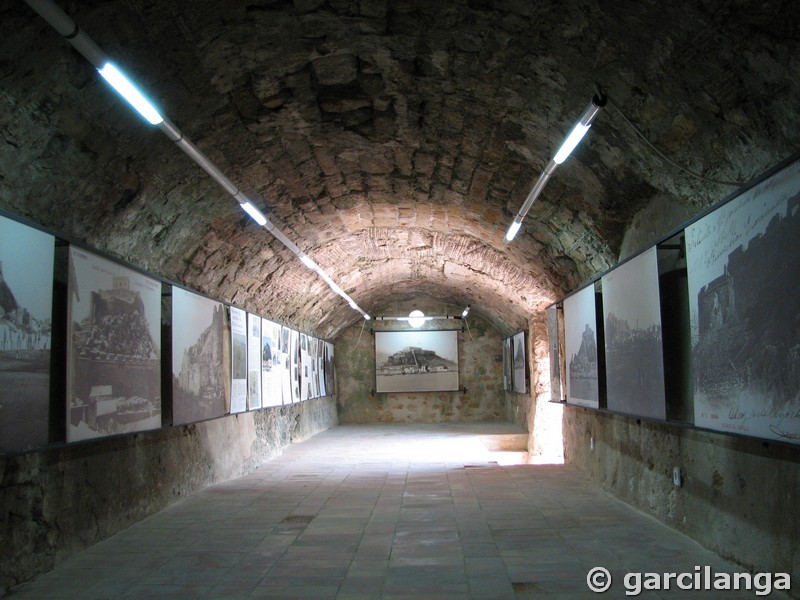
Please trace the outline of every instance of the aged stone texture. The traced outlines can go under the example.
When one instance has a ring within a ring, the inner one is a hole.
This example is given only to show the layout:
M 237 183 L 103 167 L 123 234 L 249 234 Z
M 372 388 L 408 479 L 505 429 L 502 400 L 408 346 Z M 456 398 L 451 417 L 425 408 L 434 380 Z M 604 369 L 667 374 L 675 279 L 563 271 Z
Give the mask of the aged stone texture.
M 212 483 L 247 473 L 276 455 L 291 442 L 302 440 L 337 423 L 335 403 L 331 396 L 296 405 L 240 414 L 189 425 L 65 446 L 0 459 L 0 503 L 5 515 L 0 527 L 4 542 L 0 547 L 0 592 L 50 568 L 76 552 L 126 527 L 152 513 Z
M 487 421 L 506 421 L 513 398 L 507 398 L 502 389 L 502 333 L 480 315 L 472 311 L 466 320 L 429 321 L 419 330 L 465 328 L 459 335 L 459 386 L 464 389 L 458 392 L 394 393 L 375 393 L 375 356 L 373 331 L 413 330 L 407 323 L 390 320 L 371 323 L 363 332 L 361 325 L 355 325 L 344 331 L 338 338 L 335 358 L 337 378 L 337 404 L 339 419 L 342 423 Z M 406 316 L 414 309 L 422 310 L 427 315 L 460 315 L 464 307 L 418 297 L 414 302 L 395 302 L 391 310 L 376 316 L 393 317 Z
M 652 141 L 677 162 L 716 178 L 745 180 L 789 154 L 799 134 L 794 107 L 800 104 L 797 21 L 790 1 L 753 6 L 728 3 L 620 3 L 420 2 L 191 2 L 90 2 L 63 4 L 84 30 L 125 68 L 183 130 L 368 312 L 380 312 L 390 300 L 384 292 L 388 281 L 402 298 L 424 293 L 461 303 L 468 299 L 498 322 L 518 326 L 559 296 L 614 262 L 633 216 L 657 197 L 677 214 L 692 214 L 732 189 L 691 179 L 658 158 L 634 135 L 611 106 L 601 113 L 583 147 L 559 170 L 533 208 L 517 241 L 506 247 L 502 234 L 538 175 L 599 84 Z M 243 216 L 233 201 L 160 134 L 143 123 L 100 81 L 90 66 L 21 1 L 4 9 L 0 35 L 0 131 L 0 206 L 201 291 L 257 309 L 268 306 L 274 319 L 312 324 L 322 337 L 334 337 L 360 317 L 277 243 Z M 377 231 L 386 242 L 381 252 L 370 252 Z M 436 241 L 420 252 L 419 236 Z

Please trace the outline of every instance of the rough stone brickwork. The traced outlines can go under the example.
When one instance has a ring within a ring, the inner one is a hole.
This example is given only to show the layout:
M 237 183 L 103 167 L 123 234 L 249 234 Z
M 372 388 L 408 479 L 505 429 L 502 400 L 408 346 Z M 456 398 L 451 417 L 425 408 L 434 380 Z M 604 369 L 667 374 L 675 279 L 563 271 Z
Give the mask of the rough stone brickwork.
M 611 107 L 601 113 L 587 141 L 550 181 L 513 245 L 504 245 L 503 234 L 538 174 L 601 83 L 615 101 L 673 160 L 718 178 L 746 179 L 790 153 L 799 134 L 795 108 L 800 102 L 797 27 L 790 1 L 759 5 L 641 2 L 635 4 L 461 0 L 454 2 L 363 0 L 229 1 L 93 0 L 62 3 L 83 29 L 130 72 L 167 115 L 368 311 L 379 311 L 396 298 L 412 299 L 422 293 L 457 303 L 471 302 L 500 324 L 521 328 L 530 315 L 615 261 L 627 224 L 656 195 L 692 214 L 730 189 L 689 179 L 659 159 L 634 137 Z M 245 215 L 199 168 L 124 105 L 75 51 L 21 1 L 3 8 L 0 29 L 0 206 L 200 290 L 333 337 L 359 317 Z
M 375 360 L 374 337 L 370 330 L 414 330 L 406 323 L 395 321 L 381 321 L 369 324 L 363 331 L 361 325 L 351 326 L 339 336 L 336 347 L 337 405 L 340 423 L 398 422 L 501 421 L 506 421 L 512 399 L 502 391 L 502 334 L 480 315 L 471 312 L 466 321 L 470 329 L 459 334 L 459 384 L 466 392 L 375 393 Z M 395 304 L 392 310 L 381 316 L 407 316 L 413 309 L 419 309 L 428 315 L 461 315 L 462 307 L 421 299 L 416 302 Z M 428 321 L 420 330 L 429 330 L 459 328 L 463 321 Z
M 334 400 L 328 397 L 290 406 L 240 414 L 195 424 L 59 447 L 0 460 L 0 503 L 5 518 L 0 523 L 0 596 L 8 588 L 52 567 L 76 552 L 113 534 L 152 513 L 212 483 L 245 474 L 281 452 L 291 442 L 303 439 L 337 424 Z
M 800 134 L 800 25 L 795 1 L 731 2 L 460 0 L 433 2 L 429 0 L 62 0 L 61 5 L 96 42 L 125 68 L 171 119 L 307 253 L 368 312 L 380 315 L 419 298 L 461 306 L 472 304 L 489 337 L 526 328 L 531 334 L 533 399 L 505 396 L 498 410 L 534 430 L 545 395 L 541 310 L 577 285 L 736 188 L 690 178 L 659 157 L 632 133 L 615 106 L 674 162 L 716 179 L 747 180 L 795 151 Z M 162 135 L 142 122 L 99 78 L 93 68 L 23 3 L 18 1 L 0 6 L 0 208 L 187 286 L 337 342 L 337 363 L 360 317 L 310 271 L 240 211 L 235 202 Z M 735 501 L 769 506 L 770 486 L 736 488 L 738 449 L 717 453 L 711 442 L 692 451 L 726 465 L 716 478 L 707 464 L 691 493 L 724 507 L 711 522 L 699 522 L 727 545 L 741 520 L 727 508 Z M 593 95 L 598 82 L 614 101 L 597 118 L 585 142 L 556 172 L 510 246 L 502 236 L 540 172 Z M 58 462 L 81 453 L 83 446 L 34 455 L 2 472 L 3 485 L 22 476 L 13 493 L 34 494 L 24 513 L 37 515 L 30 527 L 43 529 L 35 544 L 60 535 L 42 515 L 47 503 L 36 489 L 38 479 L 57 481 L 59 464 L 70 464 L 70 484 L 81 483 L 80 461 Z M 646 480 L 651 467 L 644 454 L 624 461 L 631 445 L 619 438 L 651 435 L 633 421 L 619 418 L 626 426 L 606 426 L 610 468 L 624 464 L 608 487 L 646 507 L 619 482 Z M 574 447 L 580 431 L 602 417 L 567 414 L 567 457 L 602 477 Z M 776 455 L 775 488 L 795 489 L 789 470 L 797 465 Z M 796 546 L 761 555 L 774 567 L 799 560 Z M 136 465 L 141 441 L 114 441 L 124 447 L 127 464 Z M 656 427 L 651 433 L 666 454 L 652 464 L 668 465 L 668 434 Z M 732 559 L 749 561 L 744 543 L 727 547 Z M 366 410 L 364 390 L 353 391 L 357 412 Z

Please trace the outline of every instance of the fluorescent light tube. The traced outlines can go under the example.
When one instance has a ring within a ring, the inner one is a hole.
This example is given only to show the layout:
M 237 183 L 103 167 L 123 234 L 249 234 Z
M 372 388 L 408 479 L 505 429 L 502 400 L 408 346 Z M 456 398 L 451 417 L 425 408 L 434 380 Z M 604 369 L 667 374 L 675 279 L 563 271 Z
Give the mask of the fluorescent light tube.
M 510 226 L 505 236 L 505 240 L 510 243 L 514 239 L 518 232 L 521 226 L 521 221 L 514 221 Z
M 309 268 L 316 271 L 318 267 L 317 266 L 315 262 L 306 255 L 302 253 L 299 257 L 302 263 L 308 267 Z
M 110 61 L 98 70 L 101 76 L 149 122 L 155 126 L 163 122 L 163 118 L 155 108 L 139 91 Z
M 245 202 L 240 204 L 241 208 L 251 216 L 260 226 L 264 226 L 267 222 L 267 220 L 263 214 L 254 206 L 249 202 Z
M 368 321 L 371 319 L 370 315 L 368 314 L 364 314 L 364 319 Z
M 462 318 L 466 318 L 469 313 L 470 309 L 470 308 L 469 304 L 464 310 L 462 313 Z
M 557 164 L 562 164 L 568 157 L 588 131 L 591 125 L 583 125 L 582 123 L 578 123 L 574 128 L 562 145 L 552 160 Z

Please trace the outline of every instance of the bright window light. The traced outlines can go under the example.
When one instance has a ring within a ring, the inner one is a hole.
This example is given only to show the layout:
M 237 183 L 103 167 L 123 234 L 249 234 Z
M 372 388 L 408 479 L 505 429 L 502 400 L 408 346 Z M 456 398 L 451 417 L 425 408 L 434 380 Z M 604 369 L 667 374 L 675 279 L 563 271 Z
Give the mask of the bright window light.
M 505 236 L 505 241 L 509 242 L 513 240 L 517 234 L 521 226 L 521 221 L 514 221 L 510 226 Z
M 553 160 L 556 164 L 562 164 L 567 158 L 582 139 L 591 126 L 578 123 L 564 142 L 559 150 L 554 157 Z
M 263 214 L 254 206 L 249 202 L 245 202 L 240 204 L 243 210 L 249 214 L 260 226 L 264 226 L 267 221 Z
M 415 310 L 409 313 L 408 319 L 408 323 L 414 328 L 418 328 L 422 326 L 426 320 L 425 316 L 423 312 L 419 310 Z
M 111 63 L 107 63 L 101 68 L 97 70 L 109 84 L 121 95 L 149 122 L 155 126 L 163 122 L 163 118 L 159 113 L 152 105 L 126 77 Z

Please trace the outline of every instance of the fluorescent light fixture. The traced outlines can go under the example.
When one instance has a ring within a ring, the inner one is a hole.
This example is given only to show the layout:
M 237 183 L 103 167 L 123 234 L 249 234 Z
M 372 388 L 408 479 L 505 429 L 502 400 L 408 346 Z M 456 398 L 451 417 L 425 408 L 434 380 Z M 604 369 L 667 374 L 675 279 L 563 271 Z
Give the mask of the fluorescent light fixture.
M 241 208 L 255 221 L 261 226 L 264 226 L 267 222 L 267 220 L 263 214 L 253 205 L 248 201 L 240 204 Z
M 139 91 L 112 63 L 108 62 L 103 67 L 98 69 L 101 76 L 149 122 L 155 126 L 163 122 L 163 118 L 155 108 Z
M 592 99 L 592 101 L 584 112 L 579 121 L 567 137 L 556 154 L 548 163 L 516 215 L 505 236 L 505 242 L 509 243 L 514 239 L 520 228 L 523 220 L 529 211 L 537 197 L 541 193 L 550 177 L 554 172 L 557 166 L 564 162 L 589 130 L 592 122 L 600 110 L 607 103 L 607 98 L 599 92 Z
M 306 255 L 304 254 L 300 254 L 299 257 L 302 263 L 312 270 L 317 270 L 317 266 L 315 262 Z
M 422 326 L 426 320 L 425 316 L 423 312 L 419 310 L 413 310 L 408 317 L 408 323 L 414 328 L 418 328 Z
M 371 319 L 370 315 L 368 314 L 364 314 L 364 319 L 368 321 Z
M 349 304 L 353 309 L 358 310 L 358 306 L 355 302 L 354 300 L 350 299 L 349 302 Z
M 462 318 L 466 318 L 468 315 L 471 307 L 472 306 L 468 305 L 467 306 L 462 313 Z
M 514 239 L 518 232 L 521 227 L 522 222 L 514 220 L 510 226 L 505 236 L 505 240 L 510 243 Z
M 588 131 L 591 125 L 585 125 L 578 123 L 573 129 L 556 154 L 553 158 L 554 162 L 559 165 L 563 163 L 582 139 Z

